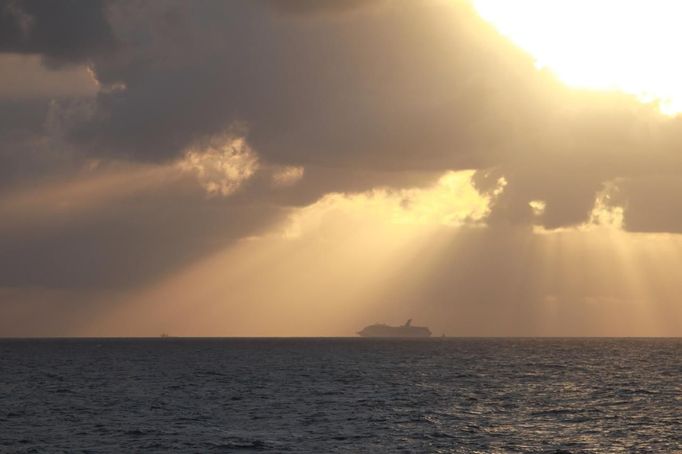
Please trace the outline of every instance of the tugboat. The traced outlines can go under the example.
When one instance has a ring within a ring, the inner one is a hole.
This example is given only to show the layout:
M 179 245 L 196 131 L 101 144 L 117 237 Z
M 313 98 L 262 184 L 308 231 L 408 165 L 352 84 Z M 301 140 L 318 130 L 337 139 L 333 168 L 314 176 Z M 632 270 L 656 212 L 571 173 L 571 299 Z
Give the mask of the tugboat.
M 379 337 L 402 338 L 417 338 L 430 337 L 431 333 L 430 329 L 426 327 L 414 326 L 411 325 L 412 319 L 410 319 L 402 326 L 391 326 L 379 323 L 372 325 L 366 327 L 357 333 L 359 335 L 363 337 Z

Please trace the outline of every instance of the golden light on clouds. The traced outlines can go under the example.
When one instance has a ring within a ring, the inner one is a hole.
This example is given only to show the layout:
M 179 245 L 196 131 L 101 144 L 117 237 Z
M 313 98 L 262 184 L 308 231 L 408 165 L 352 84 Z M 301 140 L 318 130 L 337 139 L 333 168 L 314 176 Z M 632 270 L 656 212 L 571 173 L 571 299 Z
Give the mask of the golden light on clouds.
M 179 164 L 180 169 L 195 174 L 200 185 L 211 195 L 217 195 L 228 196 L 237 191 L 241 185 L 253 176 L 259 167 L 258 158 L 243 138 L 219 135 L 206 144 L 198 145 L 187 150 L 184 158 Z
M 617 186 L 612 182 L 605 185 L 602 191 L 598 193 L 590 218 L 590 224 L 618 229 L 622 230 L 624 221 L 624 207 L 610 203 L 617 192 Z
M 473 0 L 474 5 L 484 19 L 490 22 L 504 35 L 531 54 L 539 67 L 548 68 L 567 84 L 586 89 L 622 91 L 636 96 L 644 102 L 657 101 L 663 113 L 672 114 L 682 112 L 682 62 L 676 57 L 678 44 L 682 39 L 682 29 L 679 25 L 682 9 L 682 3 L 668 0 L 552 0 Z
M 290 186 L 296 183 L 303 177 L 304 173 L 304 167 L 300 166 L 285 166 L 277 168 L 273 172 L 271 178 L 272 185 L 276 187 L 285 187 Z
M 394 225 L 444 226 L 457 227 L 467 224 L 474 225 L 481 222 L 490 211 L 490 197 L 483 195 L 477 191 L 472 182 L 475 171 L 450 171 L 443 174 L 431 187 L 421 188 L 408 188 L 397 190 L 379 189 L 353 194 L 332 193 L 325 196 L 315 203 L 302 209 L 293 215 L 285 230 L 285 237 L 298 237 L 301 232 L 320 228 L 333 214 L 342 212 L 349 216 L 359 216 L 363 219 L 373 219 L 375 223 Z M 497 186 L 503 185 L 501 180 Z

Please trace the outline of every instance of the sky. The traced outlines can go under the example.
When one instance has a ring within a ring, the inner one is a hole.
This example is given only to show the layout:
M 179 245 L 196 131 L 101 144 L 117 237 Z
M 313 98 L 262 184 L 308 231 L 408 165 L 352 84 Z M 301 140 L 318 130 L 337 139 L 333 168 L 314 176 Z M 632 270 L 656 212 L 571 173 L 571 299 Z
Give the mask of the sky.
M 327 2 L 308 0 L 208 0 L 200 2 L 116 0 L 0 1 L 0 336 L 343 336 L 351 336 L 371 322 L 401 324 L 408 319 L 446 336 L 682 336 L 682 153 L 682 71 L 674 47 L 682 34 L 672 21 L 676 2 L 631 0 L 627 2 L 452 0 L 350 0 Z

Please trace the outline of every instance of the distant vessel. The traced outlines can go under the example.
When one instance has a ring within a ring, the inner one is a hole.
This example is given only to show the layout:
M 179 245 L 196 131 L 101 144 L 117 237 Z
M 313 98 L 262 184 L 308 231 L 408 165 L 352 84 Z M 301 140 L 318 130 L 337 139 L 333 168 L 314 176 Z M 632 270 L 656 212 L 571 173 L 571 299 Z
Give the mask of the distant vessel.
M 358 334 L 363 337 L 396 337 L 400 338 L 425 337 L 431 337 L 431 331 L 426 327 L 412 326 L 411 324 L 412 320 L 410 319 L 402 326 L 391 326 L 384 324 L 376 324 L 365 327 L 365 328 L 357 333 Z

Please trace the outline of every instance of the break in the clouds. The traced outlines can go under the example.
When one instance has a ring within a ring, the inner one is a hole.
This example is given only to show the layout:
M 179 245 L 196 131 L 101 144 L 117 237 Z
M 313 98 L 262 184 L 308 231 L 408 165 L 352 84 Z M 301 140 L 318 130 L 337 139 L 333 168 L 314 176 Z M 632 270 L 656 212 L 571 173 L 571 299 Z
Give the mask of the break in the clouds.
M 391 213 L 399 225 L 423 219 L 434 225 L 485 230 L 481 237 L 494 238 L 516 232 L 581 230 L 596 223 L 635 232 L 682 232 L 682 214 L 676 195 L 682 185 L 682 122 L 631 96 L 613 92 L 596 93 L 566 87 L 478 17 L 466 1 L 204 1 L 76 1 L 53 2 L 9 0 L 0 4 L 0 81 L 12 82 L 0 91 L 0 288 L 124 290 L 153 282 L 235 242 L 269 235 L 303 213 L 337 204 L 338 210 L 368 198 L 377 204 L 373 211 Z M 472 302 L 485 281 L 486 267 L 472 265 L 482 277 L 465 281 L 466 294 Z M 449 175 L 460 175 L 467 187 L 441 185 Z M 462 274 L 461 265 L 451 265 L 452 272 Z M 506 266 L 519 257 L 503 256 Z M 546 291 L 556 301 L 555 288 Z

